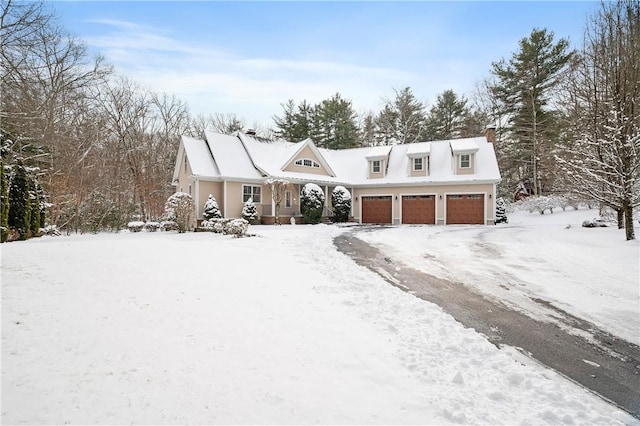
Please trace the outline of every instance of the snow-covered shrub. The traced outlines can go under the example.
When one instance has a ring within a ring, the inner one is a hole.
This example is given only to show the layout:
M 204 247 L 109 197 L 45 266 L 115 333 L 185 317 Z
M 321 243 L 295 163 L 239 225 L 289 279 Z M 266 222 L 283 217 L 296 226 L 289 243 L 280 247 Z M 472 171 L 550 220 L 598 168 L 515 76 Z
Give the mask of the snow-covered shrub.
M 227 234 L 233 235 L 238 238 L 243 236 L 246 234 L 249 224 L 248 220 L 242 219 L 234 219 L 227 223 L 224 229 L 224 233 Z
M 190 225 L 194 209 L 193 198 L 189 194 L 182 192 L 177 192 L 169 197 L 165 206 L 165 214 L 168 220 L 175 221 L 178 227 L 178 232 L 182 233 L 186 232 Z
M 162 221 L 160 224 L 160 230 L 163 231 L 173 231 L 178 230 L 178 226 L 176 222 L 168 220 L 169 221 Z
M 145 223 L 141 221 L 130 221 L 132 222 L 128 222 L 127 227 L 130 232 L 141 232 L 144 227 Z
M 496 201 L 495 224 L 502 223 L 508 223 L 508 219 L 506 213 L 506 204 L 503 198 L 501 197 L 500 197 L 496 199 Z
M 324 201 L 324 194 L 321 188 L 317 185 L 313 183 L 308 183 L 303 187 L 301 195 L 301 212 L 306 223 L 310 223 L 314 224 L 319 222 L 322 216 Z
M 344 222 L 348 221 L 351 209 L 351 202 L 352 198 L 350 193 L 345 187 L 341 186 L 336 186 L 332 193 L 332 203 L 334 218 L 335 222 Z
M 146 222 L 144 226 L 144 229 L 149 232 L 156 232 L 160 227 L 161 226 L 159 222 L 151 221 L 150 222 Z
M 203 221 L 198 229 L 199 231 L 221 233 L 225 233 L 225 229 L 227 225 L 232 219 L 222 218 L 212 219 Z
M 204 205 L 203 214 L 204 220 L 208 220 L 222 217 L 218 204 L 215 198 L 212 194 L 209 194 L 208 199 Z
M 60 236 L 62 235 L 56 225 L 49 225 L 45 227 L 44 230 L 45 235 L 54 236 Z
M 241 214 L 242 218 L 251 223 L 255 223 L 259 218 L 257 210 L 255 204 L 250 197 L 244 204 Z
M 601 227 L 606 227 L 608 226 L 604 220 L 595 218 L 591 220 L 586 220 L 582 222 L 582 227 L 590 228 Z

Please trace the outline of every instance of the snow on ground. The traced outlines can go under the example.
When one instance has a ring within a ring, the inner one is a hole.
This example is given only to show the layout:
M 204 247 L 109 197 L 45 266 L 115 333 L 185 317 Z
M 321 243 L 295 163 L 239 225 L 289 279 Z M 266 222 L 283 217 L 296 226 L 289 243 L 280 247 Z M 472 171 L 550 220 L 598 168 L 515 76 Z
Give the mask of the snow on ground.
M 580 223 L 598 216 L 597 210 L 582 209 L 543 214 L 520 211 L 508 214 L 510 223 L 484 227 L 459 225 L 455 226 L 401 226 L 364 233 L 358 233 L 358 237 L 380 248 L 389 256 L 424 272 L 443 278 L 463 283 L 536 317 L 550 320 L 563 314 L 532 301 L 536 298 L 549 302 L 564 311 L 593 323 L 613 334 L 640 345 L 640 240 L 625 241 L 624 231 L 612 226 L 605 228 L 582 228 Z M 640 239 L 640 228 L 636 226 L 636 234 Z
M 239 239 L 210 233 L 125 233 L 43 238 L 2 245 L 2 394 L 1 419 L 3 424 L 187 424 L 311 424 L 633 424 L 636 420 L 570 381 L 509 351 L 497 349 L 481 335 L 460 325 L 438 307 L 386 284 L 379 276 L 357 265 L 333 247 L 332 238 L 345 229 L 323 225 L 305 226 L 253 226 L 256 237 Z

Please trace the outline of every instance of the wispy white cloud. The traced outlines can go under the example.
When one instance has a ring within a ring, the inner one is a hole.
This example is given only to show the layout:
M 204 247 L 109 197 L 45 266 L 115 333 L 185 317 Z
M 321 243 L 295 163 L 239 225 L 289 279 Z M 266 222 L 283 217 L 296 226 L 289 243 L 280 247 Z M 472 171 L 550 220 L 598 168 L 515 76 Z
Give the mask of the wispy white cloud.
M 316 60 L 305 58 L 246 57 L 213 45 L 205 44 L 197 40 L 188 42 L 179 39 L 179 35 L 169 30 L 140 25 L 132 22 L 111 20 L 100 20 L 93 23 L 105 27 L 102 35 L 85 38 L 90 45 L 100 50 L 107 59 L 115 65 L 117 71 L 155 90 L 174 94 L 186 101 L 194 113 L 233 112 L 249 120 L 271 125 L 271 117 L 282 112 L 280 105 L 288 99 L 299 101 L 305 99 L 312 103 L 316 103 L 338 92 L 351 101 L 357 111 L 378 111 L 382 106 L 381 96 L 391 97 L 394 89 L 411 86 L 417 96 L 425 100 L 433 101 L 436 94 L 449 87 L 463 91 L 469 87 L 461 87 L 460 82 L 469 82 L 476 71 L 472 63 L 450 62 L 443 73 L 442 65 L 426 66 L 418 71 L 393 65 L 379 66 L 362 63 L 352 63 L 342 60 Z

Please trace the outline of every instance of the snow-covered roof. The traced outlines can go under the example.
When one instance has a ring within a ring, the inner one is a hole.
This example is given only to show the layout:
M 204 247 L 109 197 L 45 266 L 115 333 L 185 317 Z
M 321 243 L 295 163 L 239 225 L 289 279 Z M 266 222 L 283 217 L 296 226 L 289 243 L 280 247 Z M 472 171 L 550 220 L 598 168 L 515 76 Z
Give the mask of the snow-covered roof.
M 407 152 L 406 154 L 410 157 L 421 156 L 427 156 L 430 154 L 431 146 L 431 142 L 423 142 L 421 143 L 413 143 L 408 145 Z
M 374 146 L 376 147 L 369 148 L 365 158 L 369 160 L 374 159 L 379 159 L 386 158 L 389 154 L 392 148 L 392 146 Z
M 450 140 L 449 143 L 452 152 L 456 154 L 459 153 L 472 153 L 478 151 L 479 147 L 477 143 L 477 139 L 484 139 L 486 142 L 486 138 L 466 138 L 464 139 L 460 139 Z
M 389 146 L 368 147 L 339 150 L 316 148 L 311 140 L 294 143 L 283 141 L 272 141 L 243 134 L 225 135 L 209 132 L 205 132 L 206 142 L 190 138 L 183 138 L 183 143 L 195 174 L 226 179 L 260 180 L 267 176 L 286 179 L 296 183 L 315 182 L 319 184 L 352 186 L 401 185 L 414 185 L 440 183 L 499 182 L 500 176 L 493 145 L 487 142 L 485 137 Z M 283 170 L 305 146 L 301 144 L 312 146 L 330 175 Z M 451 162 L 451 153 L 455 146 L 455 152 L 476 152 L 473 174 L 455 174 Z M 429 172 L 427 176 L 409 176 L 411 155 L 429 154 Z M 383 178 L 370 178 L 370 163 L 371 158 L 388 158 L 387 172 Z
M 221 176 L 232 178 L 257 179 L 263 177 L 254 166 L 246 151 L 245 146 L 237 136 L 227 135 L 206 131 L 205 136 L 210 150 L 218 166 Z
M 192 174 L 198 176 L 206 176 L 211 177 L 221 175 L 210 152 L 206 141 L 183 136 L 182 139 L 182 143 L 190 165 L 191 166 Z

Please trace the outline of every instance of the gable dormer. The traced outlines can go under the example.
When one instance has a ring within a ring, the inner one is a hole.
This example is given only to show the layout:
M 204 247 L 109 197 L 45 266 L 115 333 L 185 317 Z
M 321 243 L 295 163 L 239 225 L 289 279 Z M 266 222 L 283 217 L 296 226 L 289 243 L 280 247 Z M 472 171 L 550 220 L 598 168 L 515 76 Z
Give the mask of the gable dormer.
M 335 176 L 335 174 L 322 154 L 317 148 L 311 139 L 307 139 L 301 142 L 294 153 L 280 170 L 284 171 L 314 174 L 329 176 Z
M 462 175 L 467 174 L 474 174 L 475 172 L 476 154 L 479 149 L 479 147 L 473 139 L 460 139 L 450 141 L 450 145 L 452 156 L 452 169 L 454 174 Z
M 408 175 L 412 177 L 429 176 L 431 143 L 415 143 L 408 146 L 406 154 L 408 158 Z
M 388 165 L 389 154 L 391 150 L 391 146 L 378 146 L 370 149 L 365 157 L 368 162 L 368 178 L 372 179 L 381 178 L 385 177 Z

